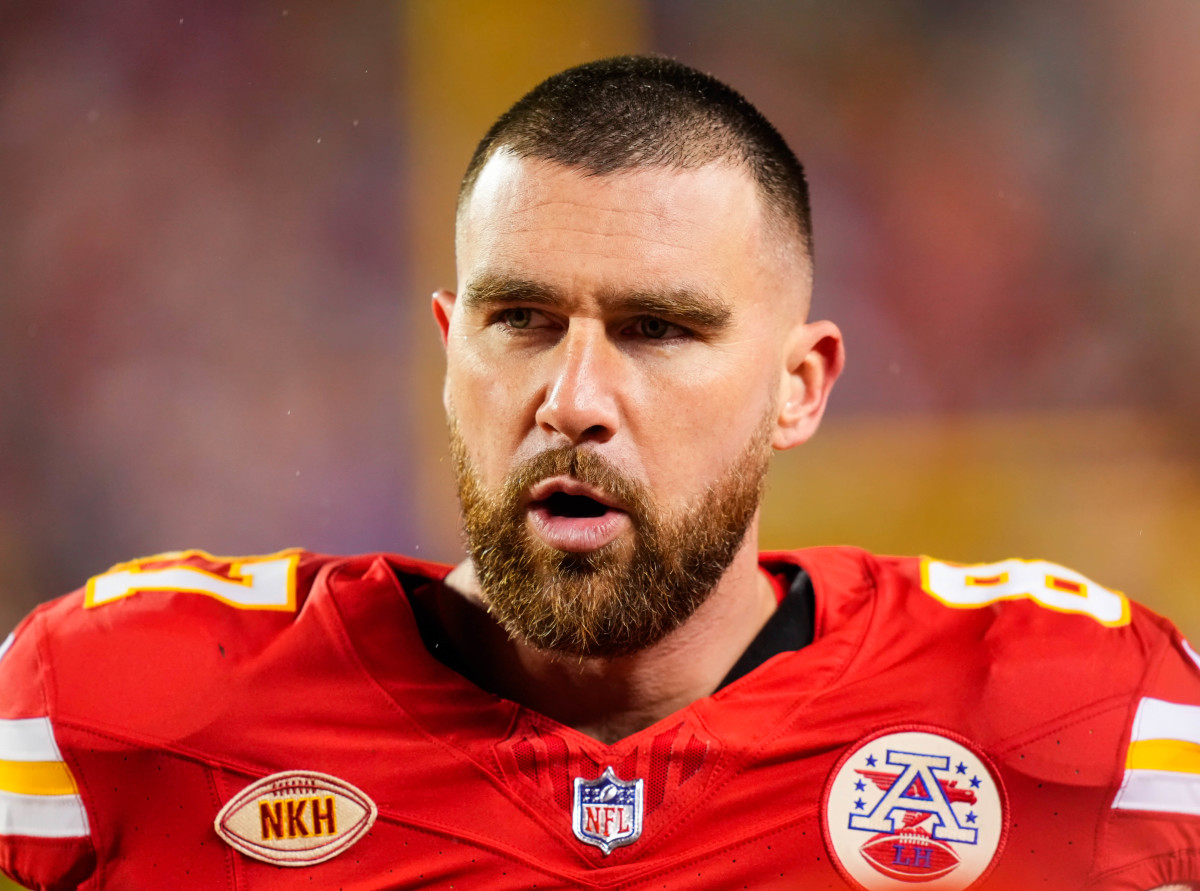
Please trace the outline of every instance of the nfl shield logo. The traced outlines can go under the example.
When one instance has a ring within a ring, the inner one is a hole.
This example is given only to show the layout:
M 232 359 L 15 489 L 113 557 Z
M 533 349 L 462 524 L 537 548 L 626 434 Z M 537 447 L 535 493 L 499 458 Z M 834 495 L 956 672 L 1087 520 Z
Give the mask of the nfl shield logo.
M 576 778 L 574 784 L 573 827 L 574 833 L 581 842 L 599 847 L 606 856 L 615 848 L 633 843 L 639 838 L 642 830 L 643 804 L 643 780 L 623 781 L 617 778 L 610 765 L 599 778 L 593 781 Z

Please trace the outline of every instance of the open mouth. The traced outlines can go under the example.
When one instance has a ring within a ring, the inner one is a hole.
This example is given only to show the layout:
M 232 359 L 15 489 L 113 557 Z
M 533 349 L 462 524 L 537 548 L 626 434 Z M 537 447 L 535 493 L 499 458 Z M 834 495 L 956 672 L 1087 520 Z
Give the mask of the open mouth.
M 606 502 L 612 499 L 605 493 L 571 478 L 560 477 L 537 484 L 530 493 L 532 497 L 527 507 L 527 516 L 534 532 L 547 544 L 556 549 L 571 552 L 586 552 L 605 546 L 630 527 L 630 517 L 620 507 Z
M 541 502 L 551 516 L 571 518 L 596 518 L 601 517 L 612 509 L 596 500 L 584 495 L 575 495 L 557 491 Z

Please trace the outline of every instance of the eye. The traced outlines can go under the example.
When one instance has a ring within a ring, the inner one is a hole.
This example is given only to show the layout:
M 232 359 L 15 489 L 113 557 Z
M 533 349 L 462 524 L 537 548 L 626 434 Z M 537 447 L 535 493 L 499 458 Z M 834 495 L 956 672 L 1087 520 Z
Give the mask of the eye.
M 546 320 L 542 313 L 528 307 L 515 307 L 505 309 L 497 314 L 496 319 L 510 329 L 519 330 L 524 330 L 546 326 Z
M 501 315 L 502 320 L 511 328 L 520 329 L 528 328 L 532 321 L 533 315 L 531 310 L 524 308 L 506 309 Z
M 687 331 L 681 327 L 653 316 L 639 317 L 627 330 L 629 333 L 652 340 L 672 339 L 686 335 Z

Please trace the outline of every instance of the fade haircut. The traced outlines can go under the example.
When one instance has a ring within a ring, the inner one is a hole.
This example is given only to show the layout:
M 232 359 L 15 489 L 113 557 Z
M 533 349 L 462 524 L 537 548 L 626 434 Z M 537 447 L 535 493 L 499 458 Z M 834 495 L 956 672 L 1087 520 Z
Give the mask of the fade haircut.
M 718 79 L 667 57 L 628 55 L 592 62 L 558 73 L 536 86 L 498 119 L 477 146 L 459 189 L 458 208 L 461 212 L 482 168 L 495 153 L 504 149 L 519 158 L 545 160 L 601 175 L 634 168 L 657 167 L 688 169 L 723 162 L 745 169 L 755 182 L 764 205 L 787 230 L 799 237 L 809 259 L 812 254 L 811 211 L 803 167 L 779 133 L 748 100 Z

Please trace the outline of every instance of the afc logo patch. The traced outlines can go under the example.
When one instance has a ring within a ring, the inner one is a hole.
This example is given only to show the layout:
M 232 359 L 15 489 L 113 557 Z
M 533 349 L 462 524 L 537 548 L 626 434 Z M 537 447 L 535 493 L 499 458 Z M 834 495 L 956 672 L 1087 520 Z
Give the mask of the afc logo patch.
M 598 779 L 590 781 L 575 777 L 572 817 L 574 835 L 582 842 L 599 847 L 606 856 L 615 848 L 635 842 L 641 836 L 643 817 L 643 780 L 624 781 L 616 777 L 610 765 Z
M 963 891 L 979 882 L 995 866 L 1009 831 L 1007 797 L 999 776 L 988 760 L 965 739 L 940 728 L 904 727 L 885 729 L 855 744 L 838 762 L 827 781 L 822 808 L 822 821 L 827 847 L 837 868 L 851 883 L 864 891 L 896 891 L 919 884 L 930 891 Z

